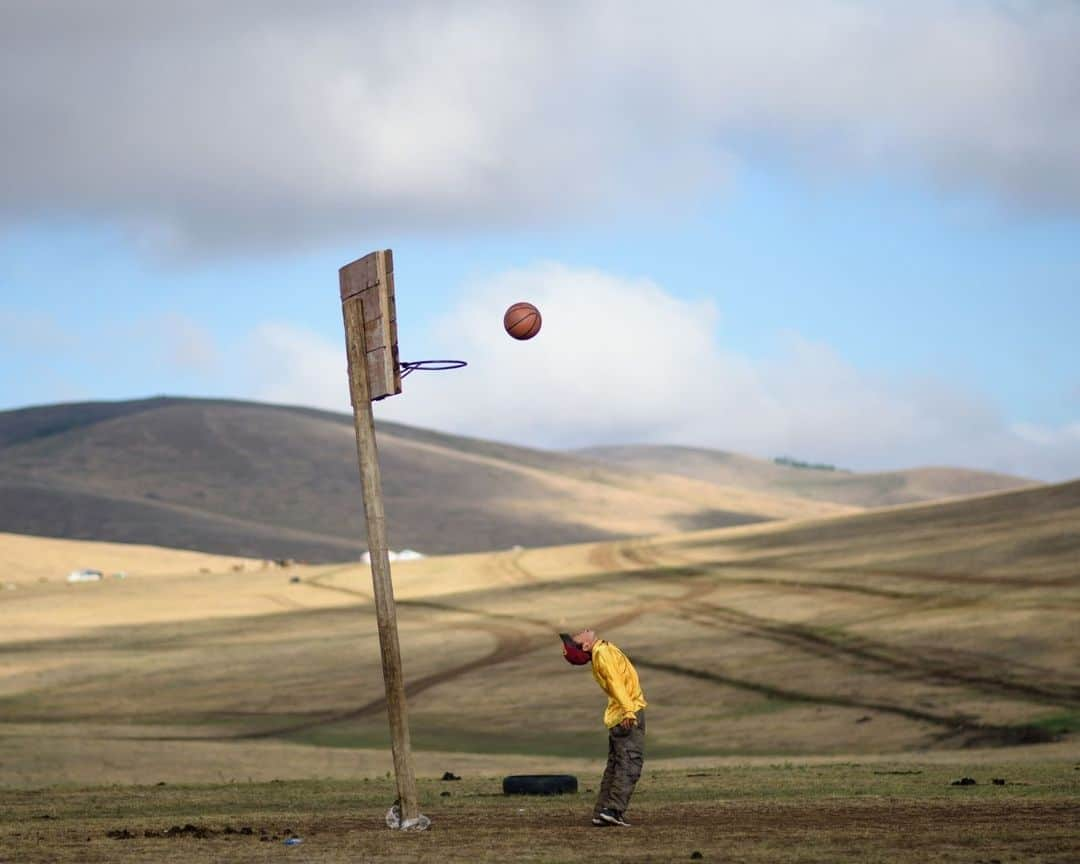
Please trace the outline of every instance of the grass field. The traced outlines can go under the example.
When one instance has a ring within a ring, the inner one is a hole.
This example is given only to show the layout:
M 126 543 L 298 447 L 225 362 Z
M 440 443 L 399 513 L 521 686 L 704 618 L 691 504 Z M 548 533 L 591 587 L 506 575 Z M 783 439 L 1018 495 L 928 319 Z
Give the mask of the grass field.
M 464 777 L 460 782 L 420 781 L 421 810 L 433 819 L 432 829 L 415 835 L 388 831 L 382 824 L 386 803 L 394 794 L 391 779 L 182 786 L 107 787 L 26 792 L 0 791 L 0 855 L 4 861 L 23 862 L 382 861 L 662 862 L 683 861 L 819 862 L 832 861 L 899 862 L 993 861 L 1066 862 L 1080 857 L 1080 767 L 1055 763 L 957 765 L 847 762 L 838 764 L 777 764 L 704 770 L 647 772 L 638 786 L 632 828 L 593 828 L 587 820 L 592 796 L 584 787 L 576 794 L 546 798 L 503 796 L 497 779 Z M 969 770 L 977 785 L 953 786 Z M 291 848 L 282 841 L 295 835 L 304 842 Z
M 1026 478 L 957 468 L 929 467 L 877 473 L 858 473 L 847 471 L 793 466 L 728 452 L 679 446 L 651 445 L 592 446 L 576 451 L 584 456 L 643 471 L 680 475 L 706 482 L 783 496 L 791 496 L 871 508 L 1002 491 L 1036 484 Z
M 438 830 L 425 837 L 392 838 L 379 821 L 390 800 L 388 741 L 369 575 L 360 565 L 279 569 L 222 560 L 219 567 L 133 569 L 127 578 L 77 586 L 20 575 L 50 550 L 2 546 L 13 590 L 0 591 L 0 796 L 6 860 L 263 860 L 288 855 L 332 861 L 374 856 L 389 860 L 679 860 L 698 850 L 710 860 L 1076 860 L 1080 749 L 1080 482 L 962 500 L 820 519 L 606 543 L 425 559 L 394 566 L 416 767 Z M 613 837 L 587 826 L 588 796 L 521 803 L 498 795 L 498 778 L 508 773 L 571 772 L 592 787 L 605 754 L 601 696 L 588 673 L 561 661 L 556 631 L 593 625 L 632 655 L 651 703 L 647 770 L 631 813 L 641 829 Z M 146 837 L 144 833 L 189 823 L 207 828 L 207 837 Z M 279 833 L 278 843 L 221 832 L 242 823 Z M 305 835 L 303 846 L 278 848 L 285 827 Z M 455 786 L 435 780 L 447 769 L 467 778 Z M 951 787 L 959 776 L 975 777 L 976 787 Z M 104 836 L 115 829 L 138 835 L 126 841 Z

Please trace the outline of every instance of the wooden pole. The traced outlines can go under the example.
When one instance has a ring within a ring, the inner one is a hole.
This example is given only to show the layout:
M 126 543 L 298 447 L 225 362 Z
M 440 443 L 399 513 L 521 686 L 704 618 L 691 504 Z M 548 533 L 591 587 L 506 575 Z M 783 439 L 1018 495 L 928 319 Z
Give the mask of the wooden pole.
M 419 813 L 411 750 L 395 605 L 391 576 L 381 484 L 367 366 L 363 308 L 358 296 L 343 301 L 350 393 L 353 408 L 359 466 L 361 478 L 384 680 L 396 781 L 402 821 L 416 819 Z

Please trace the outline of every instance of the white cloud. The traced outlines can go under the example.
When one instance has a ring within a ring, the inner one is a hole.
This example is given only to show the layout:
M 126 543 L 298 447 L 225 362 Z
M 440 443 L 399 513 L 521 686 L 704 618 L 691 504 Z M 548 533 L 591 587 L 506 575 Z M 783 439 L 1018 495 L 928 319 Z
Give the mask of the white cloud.
M 742 150 L 763 149 L 816 170 L 922 171 L 943 183 L 1032 207 L 1080 209 L 1080 112 L 1074 83 L 1080 79 L 1080 6 L 1063 0 L 1038 3 L 803 0 L 763 4 L 744 0 L 653 3 L 415 2 L 358 4 L 339 0 L 165 4 L 131 0 L 41 1 L 0 7 L 0 151 L 0 221 L 52 216 L 114 220 L 155 249 L 281 247 L 344 237 L 358 230 L 442 229 L 581 219 L 642 199 L 655 208 L 671 206 L 717 182 Z
M 344 336 L 340 345 L 333 344 L 314 333 L 284 323 L 264 322 L 256 327 L 247 338 L 241 350 L 244 360 L 241 386 L 246 393 L 262 401 L 284 404 L 297 404 L 351 413 L 345 355 Z
M 221 358 L 217 344 L 211 332 L 190 317 L 176 312 L 162 314 L 149 322 L 149 332 L 156 335 L 156 343 L 166 367 L 188 374 L 213 374 L 218 371 Z
M 547 264 L 502 274 L 465 288 L 445 316 L 432 323 L 429 340 L 438 356 L 469 361 L 465 370 L 410 375 L 401 395 L 376 403 L 377 417 L 461 434 L 551 448 L 624 443 L 660 443 L 693 445 L 769 457 L 785 455 L 862 470 L 953 464 L 1057 480 L 1080 476 L 1080 423 L 1060 428 L 1011 427 L 988 400 L 936 380 L 888 379 L 862 373 L 827 346 L 789 334 L 781 351 L 759 363 L 723 347 L 720 312 L 713 304 L 676 299 L 654 282 Z M 253 393 L 260 398 L 348 411 L 344 347 L 284 324 L 262 325 L 252 339 L 261 362 L 262 384 Z M 501 318 L 506 306 L 525 299 L 541 308 L 544 327 L 533 340 L 517 343 L 502 331 Z
M 1029 424 L 1017 424 L 1014 428 L 1015 433 L 1024 441 L 1034 445 L 1071 446 L 1075 447 L 1080 446 L 1080 421 L 1058 428 Z
M 1007 468 L 1015 473 L 1028 476 L 1053 479 L 1074 479 L 1080 477 L 1080 422 L 1073 422 L 1059 427 L 1039 426 L 1020 424 L 1011 427 L 1004 437 L 1006 451 L 1002 459 Z

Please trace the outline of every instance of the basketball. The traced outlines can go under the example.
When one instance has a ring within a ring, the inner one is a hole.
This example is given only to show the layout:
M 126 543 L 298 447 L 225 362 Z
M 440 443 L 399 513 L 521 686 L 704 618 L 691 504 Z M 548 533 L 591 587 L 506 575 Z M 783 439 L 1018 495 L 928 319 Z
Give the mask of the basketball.
M 504 327 L 510 336 L 518 340 L 527 340 L 535 336 L 540 331 L 542 320 L 539 310 L 529 302 L 518 302 L 510 306 L 504 315 Z

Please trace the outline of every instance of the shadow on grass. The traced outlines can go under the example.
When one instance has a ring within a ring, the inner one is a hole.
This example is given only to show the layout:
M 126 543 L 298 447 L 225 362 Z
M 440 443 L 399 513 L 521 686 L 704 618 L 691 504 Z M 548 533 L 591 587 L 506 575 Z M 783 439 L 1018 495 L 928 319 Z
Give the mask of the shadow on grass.
M 413 750 L 423 751 L 460 752 L 474 754 L 557 757 L 579 759 L 605 759 L 607 754 L 607 736 L 605 730 L 585 731 L 575 729 L 560 731 L 544 727 L 543 731 L 530 734 L 482 729 L 465 729 L 413 718 L 409 728 Z M 390 739 L 384 723 L 361 727 L 350 723 L 315 727 L 284 736 L 280 739 L 313 746 L 364 749 L 390 749 Z M 647 743 L 647 758 L 666 758 L 729 755 L 731 751 L 691 746 L 651 739 Z

